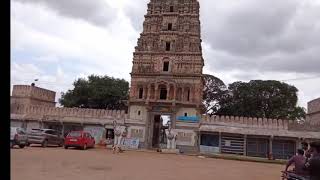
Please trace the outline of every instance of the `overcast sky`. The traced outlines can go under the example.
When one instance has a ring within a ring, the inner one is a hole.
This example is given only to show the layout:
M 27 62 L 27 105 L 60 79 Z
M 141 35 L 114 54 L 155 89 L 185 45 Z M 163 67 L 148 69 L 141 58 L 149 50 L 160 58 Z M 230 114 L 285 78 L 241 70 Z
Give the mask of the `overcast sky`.
M 91 74 L 107 75 L 130 80 L 133 52 L 142 29 L 143 17 L 146 12 L 148 0 L 11 0 L 11 84 L 31 84 L 34 79 L 39 79 L 38 86 L 56 91 L 59 99 L 60 93 L 72 88 L 73 81 L 80 77 L 85 77 Z M 205 62 L 204 72 L 209 73 L 220 78 L 227 84 L 237 81 L 247 81 L 255 79 L 269 79 L 280 80 L 296 86 L 299 90 L 299 105 L 306 107 L 307 102 L 320 96 L 320 0 L 200 0 L 200 11 L 203 51 Z

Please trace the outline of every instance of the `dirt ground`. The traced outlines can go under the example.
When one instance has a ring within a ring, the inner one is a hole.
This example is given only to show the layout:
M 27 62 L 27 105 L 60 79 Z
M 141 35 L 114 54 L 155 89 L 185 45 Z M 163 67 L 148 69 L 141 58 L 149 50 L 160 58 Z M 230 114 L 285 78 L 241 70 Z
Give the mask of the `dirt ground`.
M 112 154 L 111 150 L 101 149 L 78 150 L 70 149 L 66 150 L 62 148 L 51 147 L 47 148 L 35 147 L 30 147 L 23 149 L 11 149 L 11 179 L 14 180 L 151 180 L 223 180 L 276 180 L 280 179 L 280 172 L 284 167 L 281 165 L 258 163 L 206 158 L 200 158 L 196 156 L 176 155 L 172 155 L 155 153 L 127 151 L 120 154 Z

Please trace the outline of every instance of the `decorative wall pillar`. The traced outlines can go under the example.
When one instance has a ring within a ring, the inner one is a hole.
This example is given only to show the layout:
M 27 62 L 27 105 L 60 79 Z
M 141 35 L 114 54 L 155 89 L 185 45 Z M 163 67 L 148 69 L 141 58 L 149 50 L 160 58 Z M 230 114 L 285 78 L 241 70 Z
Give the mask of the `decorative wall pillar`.
M 246 156 L 247 156 L 247 136 L 245 133 L 244 138 L 244 151 L 243 155 Z
M 269 159 L 273 159 L 273 136 L 270 136 L 269 141 Z
M 147 99 L 149 102 L 151 95 L 151 85 L 148 85 Z
M 190 102 L 195 102 L 195 99 L 194 99 L 196 95 L 195 96 L 195 91 L 193 85 L 190 89 Z
M 142 99 L 147 99 L 145 98 L 146 94 L 146 88 L 144 84 L 142 87 L 143 91 L 142 95 Z
M 137 99 L 138 95 L 137 92 L 138 86 L 134 86 L 133 88 L 132 86 L 132 94 L 134 99 Z
M 147 86 L 145 85 L 143 85 L 143 91 L 142 95 L 143 99 L 147 99 L 148 94 L 147 90 Z
M 222 151 L 222 134 L 223 133 L 219 132 L 219 152 L 221 155 Z
M 155 87 L 155 93 L 154 91 L 155 95 L 154 93 L 154 99 L 157 100 L 159 99 L 158 94 L 159 94 L 158 91 L 159 88 L 157 87 L 160 85 L 156 84 Z
M 174 90 L 173 101 L 176 101 L 177 90 L 176 86 L 173 86 L 173 90 L 174 88 L 173 92 Z
M 185 88 L 184 87 L 182 88 L 181 101 L 184 102 L 185 101 L 184 94 L 185 96 L 184 92 Z
M 170 94 L 170 85 L 166 85 L 167 93 L 166 101 L 167 100 L 171 99 L 169 98 Z

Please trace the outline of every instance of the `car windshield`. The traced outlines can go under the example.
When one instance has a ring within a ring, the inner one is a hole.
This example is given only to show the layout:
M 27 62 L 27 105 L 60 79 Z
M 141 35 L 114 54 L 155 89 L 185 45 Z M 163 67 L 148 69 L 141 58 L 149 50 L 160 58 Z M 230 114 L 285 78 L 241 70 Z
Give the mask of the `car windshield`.
M 31 132 L 43 132 L 43 130 L 39 129 L 32 129 Z
M 17 133 L 20 134 L 25 134 L 24 130 L 19 128 L 17 128 Z
M 81 132 L 71 132 L 71 134 L 70 132 L 68 136 L 71 137 L 81 137 Z
M 45 131 L 41 129 L 31 129 L 31 131 L 27 131 L 27 134 L 40 134 Z

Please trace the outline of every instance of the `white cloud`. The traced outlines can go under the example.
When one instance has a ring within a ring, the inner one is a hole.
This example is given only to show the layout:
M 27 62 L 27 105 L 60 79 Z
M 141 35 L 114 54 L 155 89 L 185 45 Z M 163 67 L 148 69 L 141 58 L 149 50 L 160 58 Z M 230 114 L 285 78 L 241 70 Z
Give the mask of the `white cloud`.
M 40 56 L 33 58 L 33 60 L 41 62 L 53 63 L 57 63 L 59 62 L 59 58 L 56 56 L 51 56 L 47 55 L 49 56 Z
M 58 59 L 61 61 L 76 61 L 80 67 L 83 67 L 85 72 L 87 68 L 97 69 L 101 73 L 128 79 L 131 68 L 132 53 L 137 39 L 138 33 L 133 29 L 125 18 L 120 16 L 118 20 L 111 24 L 111 28 L 107 29 L 102 28 L 85 23 L 68 19 L 69 18 L 59 17 L 55 14 L 39 7 L 28 4 L 13 3 L 12 30 L 12 49 L 27 50 L 39 58 L 35 60 L 46 60 L 54 61 Z M 39 16 L 42 17 L 40 22 L 37 20 Z M 126 74 L 122 73 L 125 69 L 128 73 Z
M 62 16 L 78 19 L 86 21 L 95 25 L 104 26 L 104 27 L 110 23 L 117 14 L 115 10 L 109 6 L 109 4 L 104 0 L 48 0 L 15 0 L 13 1 L 28 4 L 32 4 L 36 6 L 40 6 L 52 11 Z

